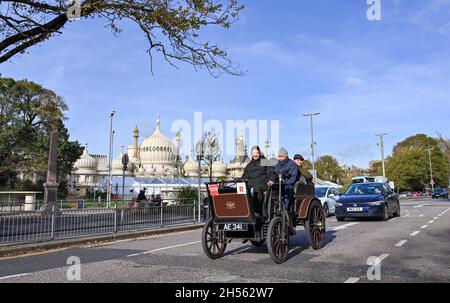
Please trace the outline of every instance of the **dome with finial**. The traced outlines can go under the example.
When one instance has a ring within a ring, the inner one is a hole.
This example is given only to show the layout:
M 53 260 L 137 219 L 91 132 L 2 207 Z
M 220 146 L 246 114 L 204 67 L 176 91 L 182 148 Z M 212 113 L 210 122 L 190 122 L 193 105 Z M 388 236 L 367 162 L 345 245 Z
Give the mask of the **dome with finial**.
M 144 140 L 140 146 L 140 156 L 142 164 L 146 165 L 155 164 L 163 164 L 172 165 L 176 156 L 176 148 L 172 141 L 162 134 L 160 127 L 160 118 L 158 114 L 157 122 L 157 126 L 155 132 L 149 137 Z
M 88 144 L 85 144 L 84 150 L 80 158 L 75 162 L 74 167 L 77 171 L 79 173 L 85 173 L 89 174 L 91 173 L 95 173 L 96 169 L 96 159 L 88 154 Z
M 223 161 L 220 160 L 213 162 L 212 167 L 213 177 L 221 177 L 226 176 L 227 172 L 227 169 L 223 162 Z
M 191 149 L 191 153 L 189 158 L 185 163 L 183 167 L 185 172 L 186 176 L 191 177 L 198 177 L 198 162 L 193 159 L 193 152 Z

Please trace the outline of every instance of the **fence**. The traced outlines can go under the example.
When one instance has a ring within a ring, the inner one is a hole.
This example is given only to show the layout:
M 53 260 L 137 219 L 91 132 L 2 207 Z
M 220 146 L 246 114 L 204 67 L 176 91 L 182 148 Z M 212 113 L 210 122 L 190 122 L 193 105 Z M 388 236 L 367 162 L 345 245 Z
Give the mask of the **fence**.
M 185 224 L 193 224 L 204 219 L 204 207 L 200 207 L 200 215 L 198 211 L 198 204 L 194 203 L 182 205 L 172 205 L 152 206 L 130 207 L 125 204 L 116 203 L 113 208 L 55 209 L 49 212 L 14 210 L 0 213 L 0 246 L 22 243 L 32 243 L 44 241 L 74 238 L 142 230 L 152 229 Z

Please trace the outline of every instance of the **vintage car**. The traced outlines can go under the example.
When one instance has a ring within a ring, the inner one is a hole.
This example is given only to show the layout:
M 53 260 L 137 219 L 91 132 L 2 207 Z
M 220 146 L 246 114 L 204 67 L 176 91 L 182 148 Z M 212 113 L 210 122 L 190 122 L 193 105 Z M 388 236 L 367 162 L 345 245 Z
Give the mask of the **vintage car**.
M 296 234 L 296 226 L 301 225 L 305 227 L 307 237 L 312 248 L 316 250 L 321 249 L 325 244 L 325 214 L 321 202 L 314 196 L 314 185 L 311 189 L 308 185 L 297 184 L 295 188 L 295 201 L 291 201 L 289 209 L 285 207 L 282 198 L 284 194 L 279 188 L 283 189 L 281 175 L 279 181 L 265 193 L 261 214 L 255 213 L 254 203 L 258 203 L 257 199 L 251 192 L 246 180 L 231 180 L 206 184 L 209 196 L 211 217 L 204 225 L 202 236 L 202 244 L 205 254 L 212 259 L 221 258 L 224 254 L 228 243 L 234 239 L 238 239 L 244 242 L 249 241 L 255 246 L 262 246 L 267 239 L 268 251 L 273 261 L 278 264 L 285 262 L 289 256 L 289 237 Z

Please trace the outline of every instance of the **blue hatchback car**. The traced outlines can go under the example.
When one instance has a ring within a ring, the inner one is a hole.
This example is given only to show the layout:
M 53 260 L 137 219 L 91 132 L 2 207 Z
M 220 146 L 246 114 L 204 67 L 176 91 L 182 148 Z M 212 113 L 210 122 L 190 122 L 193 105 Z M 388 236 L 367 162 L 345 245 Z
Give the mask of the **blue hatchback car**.
M 344 195 L 340 197 L 336 205 L 336 217 L 338 221 L 343 221 L 347 218 L 378 218 L 387 222 L 392 217 L 400 217 L 400 205 L 398 197 L 386 183 L 361 183 L 359 184 L 353 184 Z

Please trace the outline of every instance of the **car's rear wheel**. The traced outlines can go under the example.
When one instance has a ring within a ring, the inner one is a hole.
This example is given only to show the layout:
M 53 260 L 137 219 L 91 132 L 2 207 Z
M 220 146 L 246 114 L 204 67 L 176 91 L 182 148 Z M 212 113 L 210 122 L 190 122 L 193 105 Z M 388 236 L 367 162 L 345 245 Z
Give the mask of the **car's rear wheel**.
M 305 228 L 308 241 L 311 247 L 315 250 L 319 250 L 325 246 L 326 226 L 325 214 L 322 207 L 321 203 L 318 201 L 313 201 L 310 206 L 308 217 L 305 223 Z
M 401 212 L 400 203 L 398 202 L 397 204 L 398 208 L 396 209 L 398 209 L 396 213 L 393 215 L 396 217 L 400 217 L 401 216 Z

